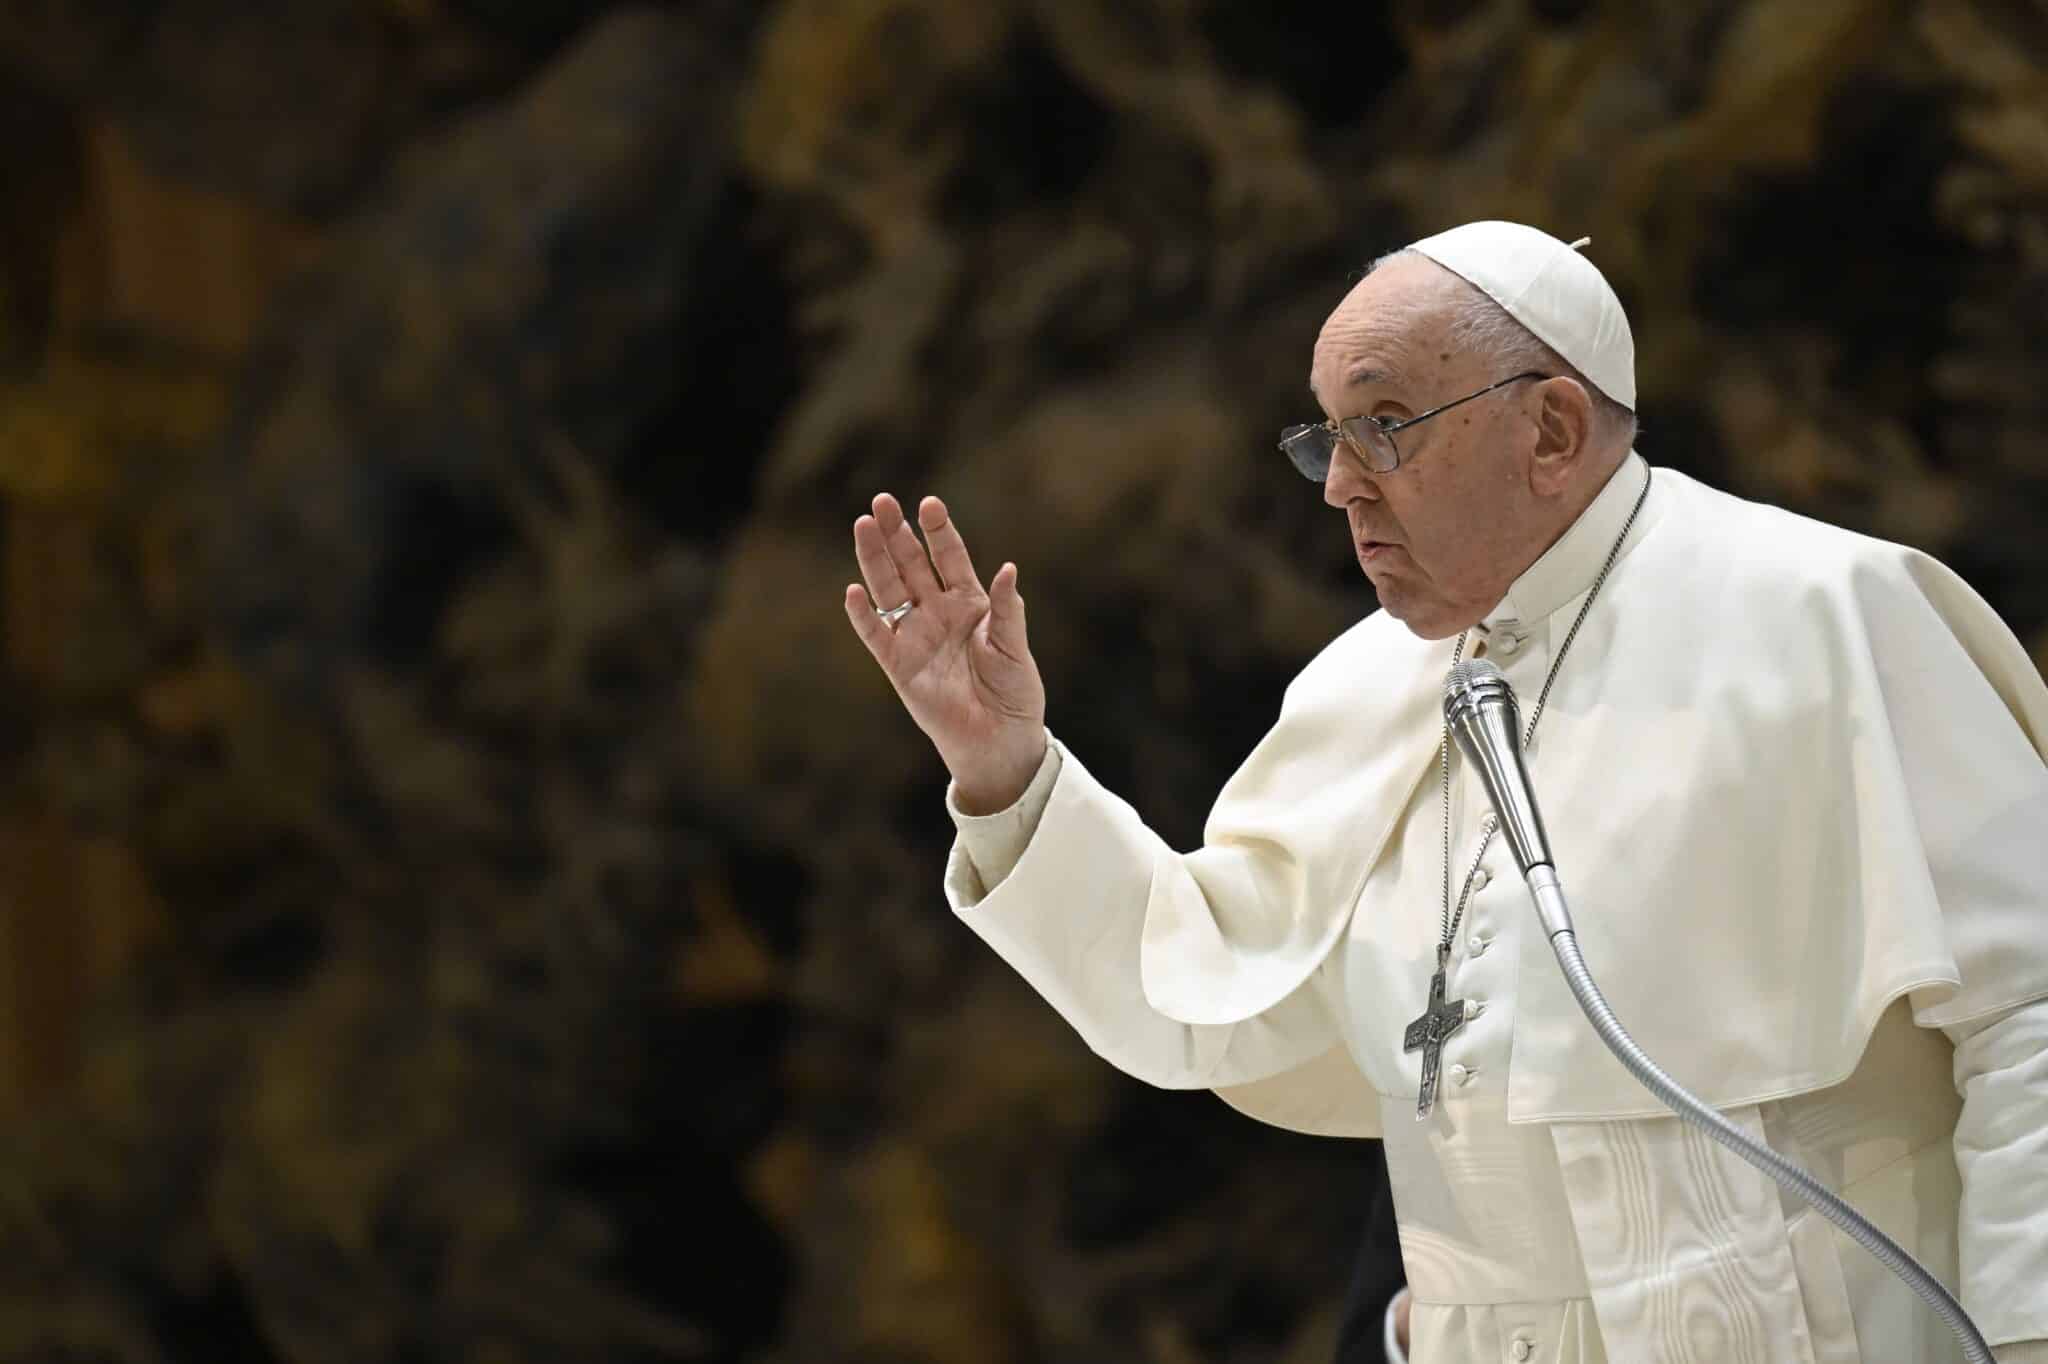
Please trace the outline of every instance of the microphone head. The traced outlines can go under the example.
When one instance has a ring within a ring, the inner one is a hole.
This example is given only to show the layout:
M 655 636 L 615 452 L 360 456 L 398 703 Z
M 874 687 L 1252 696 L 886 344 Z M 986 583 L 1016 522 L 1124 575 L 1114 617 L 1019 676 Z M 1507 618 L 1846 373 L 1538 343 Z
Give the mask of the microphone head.
M 1479 775 L 1513 854 L 1525 875 L 1536 865 L 1552 863 L 1546 836 L 1521 752 L 1519 711 L 1513 689 L 1498 667 L 1486 660 L 1475 660 L 1456 665 L 1446 678 L 1443 706 L 1446 729 Z
M 1504 704 L 1512 717 L 1518 718 L 1518 704 L 1512 686 L 1494 663 L 1483 658 L 1458 663 L 1449 671 L 1444 684 L 1443 707 L 1446 722 L 1455 726 L 1461 716 L 1483 703 Z

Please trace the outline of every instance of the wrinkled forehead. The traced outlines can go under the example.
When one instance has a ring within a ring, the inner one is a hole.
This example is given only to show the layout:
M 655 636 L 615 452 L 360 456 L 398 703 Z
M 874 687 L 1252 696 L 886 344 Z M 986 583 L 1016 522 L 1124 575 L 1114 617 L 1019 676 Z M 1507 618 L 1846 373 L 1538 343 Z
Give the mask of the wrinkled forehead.
M 1447 343 L 1450 306 L 1462 281 L 1425 257 L 1396 256 L 1358 282 L 1326 319 L 1314 345 L 1309 382 L 1311 390 L 1326 408 L 1337 409 L 1352 399 L 1390 391 L 1396 396 L 1430 383 L 1458 360 Z

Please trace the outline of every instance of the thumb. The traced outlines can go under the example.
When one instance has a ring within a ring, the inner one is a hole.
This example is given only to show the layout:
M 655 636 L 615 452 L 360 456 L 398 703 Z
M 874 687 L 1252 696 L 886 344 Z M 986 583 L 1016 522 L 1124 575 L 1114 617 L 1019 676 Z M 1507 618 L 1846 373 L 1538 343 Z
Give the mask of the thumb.
M 1020 661 L 1028 655 L 1024 602 L 1018 589 L 1018 571 L 1014 562 L 1005 562 L 996 574 L 990 588 L 990 616 L 989 635 L 992 645 L 1006 656 Z

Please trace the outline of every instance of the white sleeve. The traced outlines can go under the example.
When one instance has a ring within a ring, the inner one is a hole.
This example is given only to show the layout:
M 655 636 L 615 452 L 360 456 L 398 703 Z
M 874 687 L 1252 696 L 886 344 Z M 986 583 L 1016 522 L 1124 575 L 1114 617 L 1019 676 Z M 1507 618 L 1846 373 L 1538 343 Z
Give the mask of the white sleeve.
M 1061 751 L 1048 734 L 1047 750 L 1040 767 L 1021 797 L 1007 809 L 983 817 L 966 814 L 958 804 L 956 783 L 949 783 L 945 795 L 946 807 L 954 822 L 960 846 L 983 888 L 972 897 L 976 901 L 1008 876 L 1036 832 L 1061 765 Z
M 1954 1044 L 1953 1075 L 1963 1102 L 1953 1140 L 1962 1189 L 1958 1233 L 1961 1301 L 1995 1348 L 1998 1364 L 2048 1364 L 2048 999 L 2042 999 L 1943 1028 Z
M 2048 1364 L 2048 1339 L 2007 1343 L 1992 1348 L 1994 1364 Z
M 1132 808 L 1098 783 L 1069 749 L 1050 736 L 1048 757 L 1032 787 L 1045 783 L 1034 818 L 1032 794 L 978 826 L 963 827 L 948 859 L 944 888 L 953 911 L 1057 1010 L 1099 1056 L 1130 1075 L 1162 1088 L 1214 1088 L 1247 1084 L 1286 1072 L 1337 1047 L 1341 1038 L 1311 979 L 1265 1012 L 1232 1024 L 1186 1025 L 1151 1008 L 1141 978 L 1140 945 L 1154 890 L 1182 897 L 1204 894 L 1178 854 L 1145 825 Z

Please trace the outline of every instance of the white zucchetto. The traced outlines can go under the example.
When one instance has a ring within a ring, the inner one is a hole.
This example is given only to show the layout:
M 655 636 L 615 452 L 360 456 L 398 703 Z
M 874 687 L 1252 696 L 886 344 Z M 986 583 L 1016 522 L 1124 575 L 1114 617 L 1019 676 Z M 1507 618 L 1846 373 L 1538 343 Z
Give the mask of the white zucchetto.
M 1634 411 L 1636 398 L 1633 338 L 1621 303 L 1598 268 L 1572 246 L 1535 228 L 1504 221 L 1475 221 L 1417 241 L 1408 247 L 1470 282 L 1565 359 L 1611 399 Z

